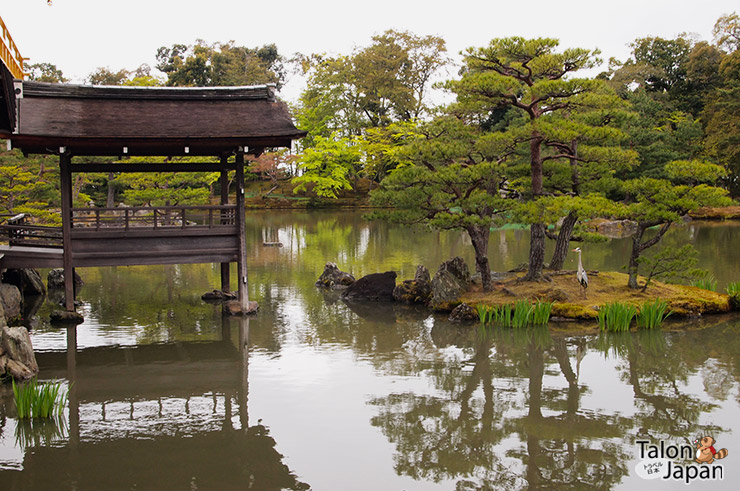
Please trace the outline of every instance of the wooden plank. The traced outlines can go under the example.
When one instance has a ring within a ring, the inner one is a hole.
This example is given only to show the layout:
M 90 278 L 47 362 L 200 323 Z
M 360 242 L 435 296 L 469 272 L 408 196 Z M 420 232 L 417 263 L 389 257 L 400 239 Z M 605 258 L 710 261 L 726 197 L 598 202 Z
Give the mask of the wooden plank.
M 134 163 L 97 163 L 75 164 L 71 166 L 72 173 L 98 173 L 121 172 L 125 173 L 130 172 L 220 172 L 224 170 L 235 170 L 235 165 L 225 165 L 218 163 L 155 163 L 138 162 Z
M 124 228 L 110 228 L 102 227 L 96 230 L 92 227 L 88 229 L 84 228 L 76 228 L 71 231 L 73 239 L 102 239 L 121 238 L 121 239 L 132 238 L 186 237 L 217 236 L 237 236 L 239 230 L 235 224 L 231 226 L 220 226 L 212 228 L 202 227 L 198 228 L 194 227 L 190 227 L 183 229 L 179 227 L 169 228 L 158 227 L 155 229 L 152 227 L 132 227 L 127 230 Z

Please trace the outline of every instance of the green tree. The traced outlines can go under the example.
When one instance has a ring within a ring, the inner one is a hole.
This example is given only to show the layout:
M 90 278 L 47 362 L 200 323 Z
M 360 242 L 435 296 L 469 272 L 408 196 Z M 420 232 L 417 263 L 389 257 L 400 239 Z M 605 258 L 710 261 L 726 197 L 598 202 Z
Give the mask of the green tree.
M 63 76 L 63 72 L 53 64 L 47 63 L 34 63 L 36 64 L 25 65 L 24 69 L 28 74 L 28 79 L 34 81 L 54 83 L 63 83 L 68 82 L 68 79 Z
M 14 214 L 25 213 L 31 216 L 28 220 L 43 223 L 60 223 L 61 219 L 58 213 L 60 198 L 58 187 L 58 165 L 52 161 L 50 156 L 37 156 L 25 157 L 17 150 L 0 152 L 0 214 Z
M 582 49 L 567 49 L 560 53 L 556 51 L 559 42 L 554 39 L 543 38 L 528 40 L 518 37 L 492 40 L 487 48 L 470 48 L 466 51 L 462 80 L 449 82 L 446 86 L 457 94 L 459 105 L 471 112 L 490 113 L 506 108 L 517 110 L 523 118 L 523 124 L 511 125 L 501 134 L 491 136 L 498 141 L 502 139 L 525 146 L 529 172 L 526 195 L 529 199 L 538 200 L 544 195 L 544 162 L 555 157 L 543 154 L 547 138 L 543 126 L 545 119 L 555 113 L 572 111 L 576 106 L 576 97 L 596 91 L 600 85 L 599 81 L 569 77 L 573 72 L 593 67 L 600 61 L 595 57 L 599 52 Z M 530 249 L 528 271 L 526 280 L 533 281 L 542 278 L 545 249 L 545 223 L 537 222 L 530 225 Z
M 110 86 L 123 85 L 129 78 L 132 73 L 125 69 L 121 69 L 117 71 L 113 71 L 107 67 L 99 67 L 87 77 L 86 82 L 91 85 L 101 85 Z
M 140 206 L 173 206 L 187 204 L 193 205 L 208 204 L 209 187 L 220 178 L 218 172 L 205 173 L 201 172 L 148 172 L 146 173 L 121 173 L 116 180 L 118 185 L 125 188 L 122 194 L 124 202 L 129 205 Z M 130 162 L 142 161 L 149 162 L 154 166 L 157 161 L 164 161 L 164 158 L 147 158 L 131 157 Z M 167 160 L 170 162 L 187 161 L 194 161 L 194 158 L 179 157 Z
M 156 68 L 167 75 L 167 86 L 234 86 L 273 83 L 280 89 L 284 83 L 287 75 L 284 65 L 284 60 L 273 43 L 260 47 L 250 48 L 235 46 L 234 42 L 207 44 L 199 39 L 195 44 L 189 47 L 182 44 L 174 44 L 169 48 L 160 46 L 156 55 L 157 63 Z
M 725 184 L 734 198 L 740 197 L 740 51 L 736 51 L 722 58 L 719 69 L 722 85 L 714 91 L 702 115 L 705 125 L 705 146 L 707 153 L 717 161 L 723 164 L 728 172 Z
M 740 18 L 735 11 L 731 14 L 726 14 L 720 17 L 715 24 L 713 31 L 714 39 L 715 43 L 719 48 L 724 49 L 730 52 L 736 51 L 740 46 Z
M 427 98 L 433 76 L 448 63 L 444 39 L 436 36 L 418 36 L 407 31 L 388 30 L 382 34 L 374 36 L 372 44 L 347 56 L 329 57 L 318 55 L 303 58 L 303 69 L 308 79 L 307 87 L 301 95 L 296 114 L 299 127 L 309 131 L 309 137 L 303 140 L 302 145 L 309 148 L 313 143 L 312 136 L 328 137 L 331 133 L 338 132 L 343 136 L 360 136 L 366 128 L 390 125 L 395 122 L 412 120 L 430 114 Z
M 439 118 L 419 128 L 418 136 L 406 144 L 403 153 L 405 158 L 413 164 L 398 168 L 382 181 L 379 189 L 372 192 L 371 203 L 388 209 L 375 212 L 372 216 L 406 224 L 423 224 L 439 230 L 461 229 L 467 231 L 475 251 L 476 270 L 481 274 L 483 289 L 488 292 L 492 288 L 490 267 L 488 257 L 488 244 L 494 217 L 505 212 L 513 206 L 514 201 L 499 194 L 500 187 L 505 180 L 505 167 L 501 162 L 486 160 L 476 149 L 479 132 L 474 128 L 453 117 L 448 116 Z
M 307 190 L 311 184 L 311 189 L 317 196 L 336 199 L 338 190 L 352 190 L 351 179 L 356 177 L 361 165 L 361 153 L 359 145 L 350 138 L 341 138 L 334 134 L 332 138 L 317 137 L 315 147 L 304 150 L 297 168 L 303 173 L 291 181 L 297 185 L 294 189 L 295 193 Z
M 633 289 L 638 289 L 638 271 L 641 253 L 659 243 L 672 224 L 680 221 L 684 215 L 703 206 L 722 206 L 730 203 L 725 190 L 710 185 L 726 172 L 720 166 L 700 161 L 693 161 L 678 161 L 667 164 L 665 169 L 668 179 L 641 178 L 624 182 L 624 189 L 630 198 L 630 202 L 623 209 L 624 216 L 637 222 L 637 229 L 632 238 L 632 247 L 628 267 L 628 286 Z M 652 236 L 647 236 L 646 232 L 653 227 L 660 227 Z

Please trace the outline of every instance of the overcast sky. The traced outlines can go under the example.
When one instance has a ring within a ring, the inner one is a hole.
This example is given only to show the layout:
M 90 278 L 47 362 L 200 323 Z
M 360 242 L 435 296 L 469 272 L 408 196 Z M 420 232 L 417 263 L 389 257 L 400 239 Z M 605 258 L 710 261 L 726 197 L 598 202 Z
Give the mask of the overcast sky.
M 154 66 L 157 48 L 176 43 L 191 44 L 199 38 L 209 43 L 234 41 L 238 45 L 255 47 L 274 42 L 282 55 L 320 53 L 349 54 L 354 47 L 369 46 L 372 35 L 389 29 L 408 30 L 418 35 L 439 35 L 446 40 L 449 53 L 455 56 L 468 46 L 485 46 L 491 38 L 517 35 L 527 37 L 554 37 L 560 39 L 562 47 L 599 48 L 605 61 L 612 57 L 624 60 L 630 55 L 628 44 L 638 37 L 653 36 L 672 38 L 683 32 L 693 33 L 700 39 L 711 41 L 711 30 L 719 16 L 739 10 L 737 0 L 524 0 L 364 0 L 277 0 L 273 1 L 221 0 L 54 0 L 51 7 L 43 0 L 2 1 L 0 14 L 24 57 L 31 58 L 27 63 L 48 62 L 57 65 L 72 82 L 79 83 L 98 67 L 133 69 L 144 63 Z M 300 90 L 300 81 L 294 80 L 281 95 L 292 101 Z

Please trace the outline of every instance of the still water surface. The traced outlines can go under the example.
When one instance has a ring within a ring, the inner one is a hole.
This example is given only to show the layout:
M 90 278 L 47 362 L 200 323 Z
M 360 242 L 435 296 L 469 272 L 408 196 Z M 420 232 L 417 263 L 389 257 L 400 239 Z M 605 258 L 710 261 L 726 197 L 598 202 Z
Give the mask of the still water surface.
M 710 435 L 731 452 L 724 463 L 724 481 L 690 485 L 702 489 L 738 489 L 740 467 L 732 464 L 740 453 L 740 317 L 732 315 L 671 322 L 669 331 L 608 335 L 571 335 L 558 328 L 520 331 L 460 327 L 420 309 L 391 305 L 350 305 L 312 286 L 328 259 L 357 276 L 394 269 L 401 279 L 411 278 L 420 262 L 433 271 L 440 262 L 460 254 L 472 265 L 471 247 L 461 233 L 435 233 L 363 220 L 356 212 L 274 212 L 248 214 L 250 297 L 260 302 L 260 312 L 247 320 L 221 317 L 220 307 L 202 302 L 199 295 L 219 286 L 218 265 L 80 269 L 86 284 L 79 294 L 86 323 L 70 330 L 48 326 L 49 301 L 42 307 L 32 335 L 43 379 L 59 379 L 70 387 L 69 408 L 61 425 L 27 425 L 17 421 L 7 389 L 0 400 L 0 489 L 249 489 L 377 490 L 570 488 L 665 489 L 686 487 L 676 481 L 644 481 L 634 473 L 638 460 L 636 439 L 687 445 L 699 435 Z M 740 278 L 739 225 L 694 222 L 675 229 L 666 239 L 676 244 L 695 243 L 704 268 L 711 269 L 721 287 Z M 509 230 L 491 234 L 490 259 L 494 270 L 506 270 L 526 261 L 528 232 Z M 588 269 L 620 269 L 630 248 L 625 239 L 585 247 L 584 262 Z M 281 241 L 285 247 L 261 247 L 263 241 Z

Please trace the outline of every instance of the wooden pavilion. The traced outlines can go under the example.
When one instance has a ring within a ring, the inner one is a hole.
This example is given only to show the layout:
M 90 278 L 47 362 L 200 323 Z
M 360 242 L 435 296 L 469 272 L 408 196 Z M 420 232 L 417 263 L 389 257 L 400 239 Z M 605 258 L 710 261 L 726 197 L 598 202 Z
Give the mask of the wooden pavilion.
M 238 298 L 244 310 L 257 306 L 248 300 L 245 231 L 244 176 L 245 155 L 259 155 L 268 147 L 291 147 L 292 141 L 306 135 L 295 127 L 285 104 L 276 99 L 274 86 L 176 88 L 66 85 L 14 80 L 12 92 L 8 90 L 7 78 L 3 77 L 2 113 L 7 115 L 0 125 L 0 135 L 26 154 L 56 154 L 60 159 L 62 228 L 35 226 L 18 217 L 3 225 L 9 244 L 0 248 L 0 268 L 39 267 L 64 267 L 66 278 L 72 278 L 76 267 L 221 262 L 221 288 L 230 292 L 229 264 L 236 261 L 238 273 Z M 107 173 L 134 172 L 220 172 L 221 204 L 214 206 L 135 207 L 117 208 L 74 208 L 72 201 L 73 173 Z M 216 163 L 182 163 L 126 162 L 126 156 L 216 156 Z M 74 310 L 74 282 L 66 281 L 66 309 Z M 235 172 L 235 200 L 230 203 L 228 171 Z M 95 162 L 94 157 L 119 157 L 118 163 Z

